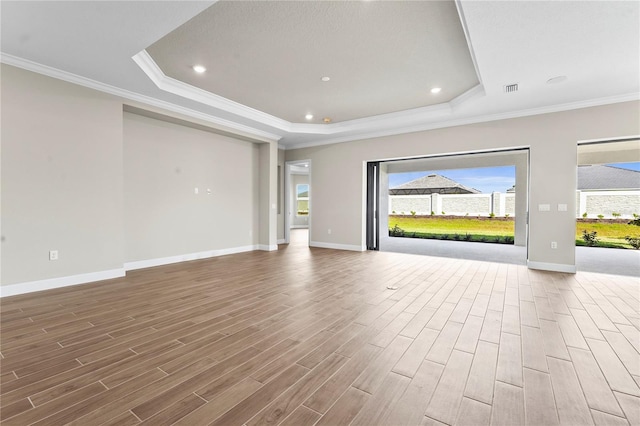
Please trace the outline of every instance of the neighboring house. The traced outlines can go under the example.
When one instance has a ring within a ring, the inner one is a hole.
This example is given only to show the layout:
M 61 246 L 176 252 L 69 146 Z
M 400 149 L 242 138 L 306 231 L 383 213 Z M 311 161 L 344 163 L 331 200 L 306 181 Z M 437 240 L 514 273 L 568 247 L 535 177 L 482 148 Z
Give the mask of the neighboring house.
M 640 190 L 640 172 L 621 168 L 609 165 L 578 165 L 577 181 L 578 181 L 577 189 L 581 191 L 608 190 Z
M 444 212 L 455 215 L 465 214 L 478 215 L 488 215 L 492 213 L 499 216 L 514 214 L 515 185 L 508 189 L 504 193 L 482 194 L 478 191 L 458 183 L 446 177 L 434 174 L 422 177 L 390 189 L 390 211 L 398 213 L 415 211 L 419 214 L 440 214 Z M 600 215 L 610 218 L 617 216 L 628 218 L 640 213 L 640 172 L 607 165 L 582 165 L 578 167 L 577 179 L 576 214 L 579 218 L 586 212 L 588 217 L 594 218 Z M 444 194 L 458 194 L 458 196 L 449 196 Z M 440 197 L 433 197 L 432 194 L 440 194 Z
M 435 193 L 444 194 L 477 194 L 481 192 L 475 189 L 466 187 L 459 183 L 442 175 L 432 174 L 414 180 L 403 184 L 389 190 L 389 195 L 406 195 L 429 194 Z
M 619 215 L 623 217 L 630 217 L 634 214 L 640 214 L 640 172 L 607 165 L 579 165 L 577 176 L 576 215 L 581 216 L 586 213 L 588 217 L 594 218 L 600 215 L 607 217 L 613 217 Z

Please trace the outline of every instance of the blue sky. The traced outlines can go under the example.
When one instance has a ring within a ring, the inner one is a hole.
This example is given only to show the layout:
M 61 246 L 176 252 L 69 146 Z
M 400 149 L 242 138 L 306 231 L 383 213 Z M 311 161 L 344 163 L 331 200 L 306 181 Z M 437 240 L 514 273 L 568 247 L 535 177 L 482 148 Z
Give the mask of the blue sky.
M 623 168 L 631 170 L 640 171 L 640 162 L 630 162 L 628 163 L 621 163 L 611 164 L 611 165 L 616 167 Z
M 474 188 L 484 193 L 499 192 L 504 192 L 515 184 L 515 166 L 505 166 L 501 167 L 493 167 L 469 169 L 437 170 L 403 173 L 389 174 L 389 184 L 390 188 L 394 187 L 429 174 L 439 174 L 449 178 L 468 187 Z M 610 165 L 622 168 L 633 170 L 640 171 L 640 162 L 631 162 L 629 163 L 618 163 Z

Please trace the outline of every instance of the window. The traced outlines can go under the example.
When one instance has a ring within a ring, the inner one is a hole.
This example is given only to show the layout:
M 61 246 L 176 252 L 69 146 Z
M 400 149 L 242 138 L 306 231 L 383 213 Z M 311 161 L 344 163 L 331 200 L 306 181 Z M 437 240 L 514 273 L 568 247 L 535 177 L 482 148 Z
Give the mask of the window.
M 309 184 L 296 184 L 296 215 L 298 216 L 309 215 Z

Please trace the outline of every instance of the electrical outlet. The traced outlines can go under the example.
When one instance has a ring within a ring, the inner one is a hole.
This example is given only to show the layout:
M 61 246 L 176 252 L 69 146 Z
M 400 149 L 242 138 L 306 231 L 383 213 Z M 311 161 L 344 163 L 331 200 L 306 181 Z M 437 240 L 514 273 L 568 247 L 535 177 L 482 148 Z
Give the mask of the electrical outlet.
M 557 243 L 558 242 L 552 241 L 551 243 L 551 247 L 552 249 L 556 249 L 558 248 Z
M 56 250 L 50 250 L 49 253 L 49 259 L 50 261 L 54 261 L 58 260 L 59 256 L 58 251 Z
M 330 228 L 327 230 L 328 234 L 331 234 L 332 232 L 332 231 Z

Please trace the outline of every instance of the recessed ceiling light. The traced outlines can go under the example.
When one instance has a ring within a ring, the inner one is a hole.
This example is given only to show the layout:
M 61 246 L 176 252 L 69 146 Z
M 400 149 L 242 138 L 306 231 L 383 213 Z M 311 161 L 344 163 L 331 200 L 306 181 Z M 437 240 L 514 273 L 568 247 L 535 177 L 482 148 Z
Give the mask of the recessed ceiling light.
M 330 81 L 330 77 L 326 76 L 325 76 L 320 79 L 324 82 L 326 82 Z
M 313 119 L 313 115 L 311 114 L 306 114 L 305 117 L 308 121 L 309 120 Z
M 567 76 L 561 75 L 563 76 L 558 76 L 548 79 L 546 83 L 549 84 L 555 84 L 563 82 L 567 80 Z
M 305 167 L 309 167 L 309 165 L 305 163 L 304 166 Z
M 330 119 L 332 118 L 326 117 L 323 120 L 323 122 L 327 124 L 330 123 L 331 123 L 332 120 Z
M 203 73 L 207 70 L 206 69 L 204 66 L 200 65 L 195 65 L 192 67 L 195 72 L 199 73 Z
M 435 87 L 430 90 L 432 94 L 436 94 L 440 92 L 442 89 L 439 87 Z

